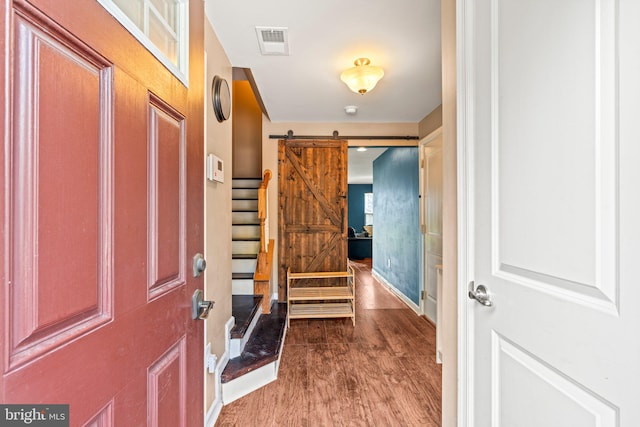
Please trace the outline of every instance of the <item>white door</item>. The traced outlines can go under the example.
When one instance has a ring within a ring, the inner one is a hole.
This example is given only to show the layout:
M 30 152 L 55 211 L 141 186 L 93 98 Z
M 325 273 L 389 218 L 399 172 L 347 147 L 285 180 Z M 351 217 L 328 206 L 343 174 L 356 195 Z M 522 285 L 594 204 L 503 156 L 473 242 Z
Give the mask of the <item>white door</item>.
M 459 417 L 462 425 L 518 427 L 640 426 L 640 192 L 640 3 L 636 0 L 459 0 L 458 40 L 459 116 L 460 252 L 462 287 L 471 281 L 487 287 L 493 306 L 488 308 L 466 296 L 467 288 L 460 291 L 462 347 L 460 353 L 462 382 Z
M 442 132 L 439 128 L 422 141 L 420 148 L 422 177 L 421 182 L 421 226 L 424 238 L 424 287 L 423 312 L 432 322 L 437 323 L 437 304 L 439 296 L 437 290 L 437 272 L 442 264 L 442 202 L 443 198 L 442 187 Z

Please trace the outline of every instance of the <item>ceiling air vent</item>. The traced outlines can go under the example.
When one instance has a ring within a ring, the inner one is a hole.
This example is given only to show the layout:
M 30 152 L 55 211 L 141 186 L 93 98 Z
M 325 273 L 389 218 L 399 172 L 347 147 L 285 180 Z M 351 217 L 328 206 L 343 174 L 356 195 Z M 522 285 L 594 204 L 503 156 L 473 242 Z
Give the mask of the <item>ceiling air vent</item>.
M 288 32 L 288 27 L 256 27 L 256 31 L 261 52 L 264 55 L 282 55 L 286 56 L 289 55 Z

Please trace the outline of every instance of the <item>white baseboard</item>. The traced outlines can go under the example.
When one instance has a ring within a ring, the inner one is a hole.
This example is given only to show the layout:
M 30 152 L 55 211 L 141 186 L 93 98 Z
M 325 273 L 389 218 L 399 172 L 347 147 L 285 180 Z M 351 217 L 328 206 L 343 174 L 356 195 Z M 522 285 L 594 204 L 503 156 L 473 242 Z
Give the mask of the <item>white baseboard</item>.
M 205 417 L 205 427 L 214 427 L 218 417 L 219 416 L 223 406 L 221 399 L 216 398 L 216 399 L 212 404 L 207 413 Z
M 221 374 L 229 361 L 230 349 L 230 332 L 235 324 L 235 318 L 232 316 L 225 324 L 225 351 L 218 361 L 214 372 L 215 384 L 215 398 L 208 410 L 205 416 L 205 427 L 213 427 L 222 409 L 223 405 L 222 393 Z
M 392 284 L 379 274 L 376 270 L 372 269 L 372 276 L 376 279 L 382 284 L 386 287 L 406 304 L 410 308 L 418 315 L 422 315 L 422 312 L 419 306 L 412 301 Z

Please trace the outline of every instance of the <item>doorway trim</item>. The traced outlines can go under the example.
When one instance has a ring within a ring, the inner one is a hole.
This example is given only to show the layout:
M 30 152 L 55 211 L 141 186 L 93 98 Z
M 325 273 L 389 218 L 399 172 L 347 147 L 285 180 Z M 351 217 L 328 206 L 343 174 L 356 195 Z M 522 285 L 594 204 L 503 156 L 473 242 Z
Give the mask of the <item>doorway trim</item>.
M 474 386 L 474 351 L 473 317 L 469 311 L 473 308 L 468 304 L 467 285 L 473 278 L 473 252 L 474 248 L 473 233 L 473 210 L 474 189 L 472 179 L 474 172 L 473 167 L 474 143 L 473 139 L 474 117 L 472 98 L 474 94 L 474 83 L 475 71 L 473 67 L 474 45 L 470 29 L 474 11 L 471 2 L 467 0 L 457 0 L 456 39 L 457 50 L 456 59 L 457 76 L 456 87 L 457 115 L 456 131 L 457 135 L 457 259 L 457 317 L 458 321 L 457 340 L 458 345 L 457 352 L 458 361 L 457 422 L 458 426 L 474 426 L 473 394 Z
M 421 242 L 421 260 L 420 267 L 421 289 L 420 310 L 421 314 L 427 317 L 427 302 L 428 298 L 427 285 L 427 268 L 428 266 L 426 248 L 427 236 L 427 211 L 425 206 L 427 194 L 425 184 L 428 169 L 426 164 L 426 160 L 424 154 L 424 149 L 432 143 L 438 138 L 442 136 L 442 125 L 420 140 L 419 145 L 419 163 L 420 161 L 419 193 L 421 198 L 419 218 L 420 222 Z M 436 315 L 436 327 L 439 319 Z M 437 299 L 440 300 L 440 294 Z

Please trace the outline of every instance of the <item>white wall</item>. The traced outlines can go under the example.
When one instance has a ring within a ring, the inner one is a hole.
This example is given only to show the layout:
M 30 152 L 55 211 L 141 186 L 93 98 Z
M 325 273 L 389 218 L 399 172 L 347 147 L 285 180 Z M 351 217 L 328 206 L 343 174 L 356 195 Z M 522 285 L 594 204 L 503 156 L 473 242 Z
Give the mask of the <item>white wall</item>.
M 232 85 L 232 67 L 209 22 L 205 18 L 205 52 L 206 58 L 205 103 L 205 155 L 212 152 L 224 161 L 225 169 L 225 182 L 221 183 L 205 181 L 205 255 L 207 262 L 207 268 L 205 272 L 205 299 L 215 301 L 215 305 L 206 321 L 205 334 L 205 345 L 211 343 L 213 352 L 220 359 L 225 349 L 225 324 L 231 316 L 231 230 L 232 226 L 231 209 L 232 145 L 232 117 L 223 123 L 218 122 L 213 111 L 211 99 L 211 83 L 214 76 L 219 75 L 227 80 L 231 89 Z M 205 373 L 205 412 L 216 399 L 215 380 L 213 375 Z

